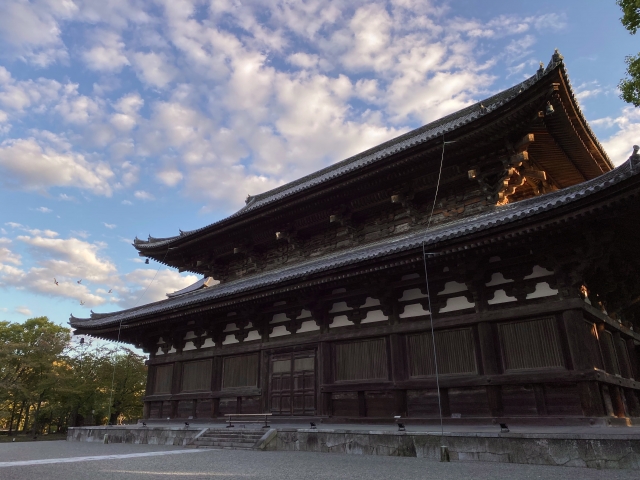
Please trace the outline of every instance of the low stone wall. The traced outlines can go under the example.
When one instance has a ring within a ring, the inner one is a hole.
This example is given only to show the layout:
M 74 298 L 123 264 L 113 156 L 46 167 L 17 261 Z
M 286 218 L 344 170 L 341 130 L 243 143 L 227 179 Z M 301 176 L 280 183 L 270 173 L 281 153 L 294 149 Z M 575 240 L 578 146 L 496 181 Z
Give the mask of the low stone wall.
M 483 461 L 564 466 L 621 469 L 640 469 L 640 435 L 596 435 L 592 436 L 560 434 L 495 434 L 447 433 L 443 436 L 431 433 L 412 432 L 354 431 L 343 430 L 279 429 L 277 437 L 266 446 L 265 450 L 294 451 L 307 451 L 348 454 L 422 457 L 441 461 L 441 446 L 446 446 L 450 461 Z
M 260 449 L 284 451 L 304 451 L 347 454 L 421 457 L 440 461 L 442 453 L 441 447 L 446 446 L 450 461 L 480 461 L 616 469 L 640 469 L 640 434 L 613 434 L 607 435 L 561 434 L 477 433 L 446 433 L 442 435 L 429 432 L 402 432 L 329 429 L 309 429 L 279 428 L 268 432 Z M 150 427 L 125 426 L 121 427 L 78 427 L 69 429 L 67 441 L 103 442 L 106 434 L 108 443 L 125 443 L 187 446 L 205 430 L 204 426 L 186 428 L 174 427 Z
M 204 429 L 201 427 L 184 428 L 176 427 L 148 427 L 126 426 L 114 426 L 110 427 L 104 426 L 102 427 L 79 427 L 69 428 L 67 436 L 67 441 L 75 441 L 110 443 L 121 443 L 182 446 L 186 445 L 197 436 Z M 105 435 L 107 435 L 107 440 L 105 441 Z

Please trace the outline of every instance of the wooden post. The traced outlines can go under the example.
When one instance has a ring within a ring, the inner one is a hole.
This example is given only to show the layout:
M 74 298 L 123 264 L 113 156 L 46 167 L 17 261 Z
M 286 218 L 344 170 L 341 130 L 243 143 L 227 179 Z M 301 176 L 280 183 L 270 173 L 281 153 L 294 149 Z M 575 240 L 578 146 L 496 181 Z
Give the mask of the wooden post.
M 638 353 L 640 347 L 636 346 L 634 338 L 627 338 L 626 341 L 627 348 L 629 355 L 633 377 L 635 379 L 640 379 L 640 359 Z
M 578 385 L 582 410 L 584 416 L 588 417 L 593 416 L 604 416 L 606 413 L 599 387 L 597 382 L 578 382 Z
M 331 416 L 331 393 L 326 393 L 321 390 L 322 386 L 331 383 L 331 345 L 327 342 L 319 342 L 317 350 L 317 378 L 316 383 L 317 387 L 317 414 L 322 416 L 326 415 Z
M 262 350 L 260 354 L 259 376 L 258 383 L 261 387 L 261 397 L 260 402 L 261 412 L 268 412 L 270 407 L 269 396 L 270 398 L 270 388 L 269 390 L 270 382 L 269 373 L 270 367 L 269 363 L 270 357 L 268 351 Z
M 212 392 L 220 392 L 222 385 L 222 365 L 223 367 L 222 357 L 218 356 L 214 356 L 212 362 L 212 371 L 211 388 Z M 219 416 L 220 412 L 219 407 L 220 401 L 220 397 L 214 397 L 212 403 L 212 417 L 215 418 Z
M 501 392 L 501 387 L 494 385 L 489 385 L 485 387 L 486 389 L 487 396 L 489 408 L 492 417 L 503 417 L 503 406 Z
M 583 343 L 584 334 L 581 330 L 585 328 L 583 314 L 581 310 L 576 309 L 564 311 L 562 315 L 564 327 L 566 333 L 570 356 L 572 365 L 567 365 L 567 369 L 582 370 L 592 369 L 593 365 L 589 361 L 589 352 Z
M 482 360 L 482 367 L 484 375 L 495 375 L 501 373 L 501 369 L 499 365 L 498 351 L 497 350 L 493 326 L 489 323 L 485 322 L 478 323 L 478 335 L 479 339 L 480 353 Z
M 625 378 L 633 378 L 633 375 L 626 343 L 623 340 L 619 331 L 613 331 L 613 340 L 614 346 L 620 367 L 620 371 L 621 375 Z
M 609 388 L 614 413 L 616 417 L 622 418 L 628 416 L 628 413 L 626 407 L 625 400 L 623 396 L 620 388 L 616 386 L 610 385 Z
M 362 417 L 366 417 L 367 415 L 365 392 L 363 391 L 359 391 L 357 392 L 358 398 L 358 402 L 359 416 Z
M 628 389 L 624 388 L 623 391 L 625 397 L 628 410 L 630 416 L 635 417 L 640 416 L 640 403 L 637 392 L 633 389 Z
M 548 413 L 544 391 L 544 386 L 541 384 L 534 384 L 533 386 L 535 398 L 537 415 L 542 416 L 548 415 Z M 595 385 L 597 390 L 597 383 L 596 385 Z

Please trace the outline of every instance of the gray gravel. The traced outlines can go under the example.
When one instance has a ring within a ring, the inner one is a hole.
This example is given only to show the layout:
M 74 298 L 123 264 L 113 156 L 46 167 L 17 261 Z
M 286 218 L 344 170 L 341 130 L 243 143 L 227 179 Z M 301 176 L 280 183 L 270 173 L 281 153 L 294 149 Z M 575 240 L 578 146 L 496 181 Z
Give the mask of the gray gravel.
M 578 468 L 472 462 L 468 463 L 442 463 L 416 458 L 408 458 L 330 454 L 302 452 L 266 452 L 231 450 L 207 450 L 190 453 L 119 459 L 108 459 L 95 461 L 24 466 L 0 467 L 0 476 L 3 480 L 28 479 L 74 480 L 91 478 L 120 480 L 165 478 L 178 479 L 241 479 L 246 478 L 286 480 L 341 479 L 385 480 L 390 479 L 436 479 L 440 480 L 457 479 L 481 480 L 508 479 L 582 480 L 601 479 L 639 479 L 638 471 L 597 470 Z M 178 447 L 162 447 L 147 445 L 108 445 L 85 443 L 69 443 L 62 441 L 12 445 L 0 445 L 0 462 L 30 459 L 77 457 L 81 456 L 125 454 L 173 450 Z

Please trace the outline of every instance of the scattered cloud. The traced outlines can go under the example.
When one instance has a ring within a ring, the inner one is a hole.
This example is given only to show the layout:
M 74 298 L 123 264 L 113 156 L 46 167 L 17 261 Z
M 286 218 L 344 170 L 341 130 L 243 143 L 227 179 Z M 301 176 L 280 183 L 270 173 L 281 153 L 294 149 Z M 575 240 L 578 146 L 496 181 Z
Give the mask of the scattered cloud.
M 19 306 L 15 308 L 16 313 L 18 313 L 25 316 L 29 316 L 32 315 L 32 312 L 28 307 L 24 306 Z
M 635 107 L 625 107 L 617 118 L 604 118 L 592 123 L 602 126 L 617 127 L 617 131 L 602 142 L 604 148 L 614 165 L 619 165 L 628 159 L 632 152 L 633 145 L 638 145 L 640 137 L 640 113 Z
M 111 229 L 115 229 L 117 225 L 113 224 L 108 224 L 110 223 L 103 222 L 103 224 L 106 228 Z
M 134 197 L 141 200 L 146 201 L 154 200 L 155 198 L 151 193 L 141 190 L 134 192 Z
M 52 211 L 52 210 L 46 207 L 41 206 L 41 207 L 36 208 L 35 210 L 41 213 L 51 213 Z

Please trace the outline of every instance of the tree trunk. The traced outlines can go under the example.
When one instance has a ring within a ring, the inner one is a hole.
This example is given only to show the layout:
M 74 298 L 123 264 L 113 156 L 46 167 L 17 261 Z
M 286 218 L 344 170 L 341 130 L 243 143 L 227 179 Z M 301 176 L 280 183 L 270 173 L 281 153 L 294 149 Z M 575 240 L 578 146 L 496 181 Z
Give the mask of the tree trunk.
M 34 438 L 35 438 L 38 432 L 38 420 L 39 412 L 41 407 L 43 394 L 41 394 L 39 399 L 37 405 L 34 415 L 34 419 L 32 429 L 32 434 Z
M 13 424 L 15 416 L 15 412 L 17 405 L 15 401 L 14 400 L 11 412 L 11 414 L 9 426 L 9 431 L 8 435 L 11 436 L 12 434 Z
M 25 419 L 23 427 L 22 432 L 25 433 L 28 431 L 29 418 L 30 416 L 31 404 L 28 404 L 27 407 L 25 415 Z
M 27 401 L 22 401 L 19 413 L 17 418 L 16 425 L 16 434 L 19 432 L 22 415 L 26 402 Z

